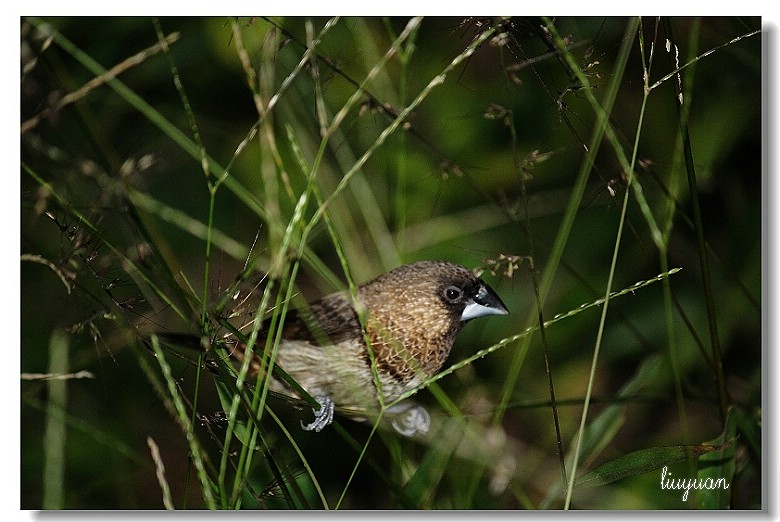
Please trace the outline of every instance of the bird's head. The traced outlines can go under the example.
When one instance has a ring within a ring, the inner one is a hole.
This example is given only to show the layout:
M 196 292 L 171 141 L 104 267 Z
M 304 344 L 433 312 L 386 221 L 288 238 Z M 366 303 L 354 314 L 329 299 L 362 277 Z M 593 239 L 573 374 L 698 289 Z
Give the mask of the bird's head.
M 410 354 L 427 373 L 435 373 L 440 369 L 451 349 L 456 335 L 466 322 L 481 316 L 508 313 L 507 307 L 492 288 L 466 268 L 449 262 L 437 261 L 425 261 L 401 266 L 361 286 L 358 291 L 358 298 L 368 313 L 368 327 L 378 359 L 388 362 L 391 370 L 404 366 L 404 352 Z

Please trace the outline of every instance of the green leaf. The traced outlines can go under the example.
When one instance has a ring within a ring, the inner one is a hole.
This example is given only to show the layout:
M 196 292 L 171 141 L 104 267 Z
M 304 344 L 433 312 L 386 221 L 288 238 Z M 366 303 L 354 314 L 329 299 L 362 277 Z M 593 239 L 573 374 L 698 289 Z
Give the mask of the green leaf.
M 636 451 L 604 463 L 578 478 L 575 483 L 575 487 L 582 488 L 600 486 L 625 478 L 646 473 L 687 459 L 693 456 L 701 455 L 722 449 L 722 445 L 705 443 L 697 445 L 687 445 L 656 447 Z
M 720 446 L 717 450 L 701 456 L 698 461 L 698 472 L 697 476 L 699 487 L 696 492 L 695 500 L 697 509 L 729 509 L 731 500 L 731 491 L 730 486 L 733 481 L 735 470 L 735 440 L 737 426 L 739 419 L 733 407 L 729 409 L 724 431 L 710 443 Z
M 753 453 L 756 459 L 760 462 L 762 453 L 761 448 L 761 413 L 760 409 L 752 414 L 740 408 L 735 408 L 730 411 L 730 417 L 734 417 L 740 438 L 750 449 Z

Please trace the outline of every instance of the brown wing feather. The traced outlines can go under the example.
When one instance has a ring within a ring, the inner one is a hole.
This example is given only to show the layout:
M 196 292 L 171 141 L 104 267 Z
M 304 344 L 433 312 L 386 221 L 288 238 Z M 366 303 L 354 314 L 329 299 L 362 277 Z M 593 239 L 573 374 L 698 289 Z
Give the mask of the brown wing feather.
M 344 293 L 335 293 L 313 302 L 304 308 L 292 310 L 286 315 L 283 333 L 284 340 L 302 340 L 318 346 L 337 344 L 345 340 L 363 338 L 359 321 L 357 314 Z

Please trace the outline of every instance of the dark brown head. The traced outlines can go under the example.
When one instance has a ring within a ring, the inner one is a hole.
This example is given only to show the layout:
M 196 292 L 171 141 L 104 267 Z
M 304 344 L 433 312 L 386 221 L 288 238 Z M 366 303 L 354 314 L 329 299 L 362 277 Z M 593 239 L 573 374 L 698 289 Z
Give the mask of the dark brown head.
M 508 314 L 507 308 L 495 292 L 479 278 L 463 266 L 441 261 L 426 261 L 401 266 L 361 286 L 358 290 L 358 300 L 366 307 L 368 331 L 379 369 L 386 371 L 402 381 L 407 381 L 420 372 L 430 375 L 438 371 L 449 354 L 457 334 L 465 323 L 477 317 L 493 314 Z

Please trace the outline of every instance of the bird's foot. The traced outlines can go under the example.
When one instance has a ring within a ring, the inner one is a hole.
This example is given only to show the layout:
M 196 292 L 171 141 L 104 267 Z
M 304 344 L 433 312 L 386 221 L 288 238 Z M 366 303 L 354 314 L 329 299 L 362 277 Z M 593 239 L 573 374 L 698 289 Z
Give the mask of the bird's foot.
M 386 410 L 393 415 L 391 422 L 392 427 L 400 434 L 407 437 L 411 437 L 418 434 L 422 435 L 426 435 L 430 429 L 431 421 L 431 417 L 424 407 L 416 404 L 403 402 Z
M 333 419 L 335 406 L 333 400 L 327 396 L 318 395 L 314 397 L 319 405 L 319 409 L 315 410 L 315 418 L 309 425 L 304 425 L 302 421 L 301 424 L 302 428 L 307 431 L 311 431 L 320 432 L 325 427 L 331 423 Z

